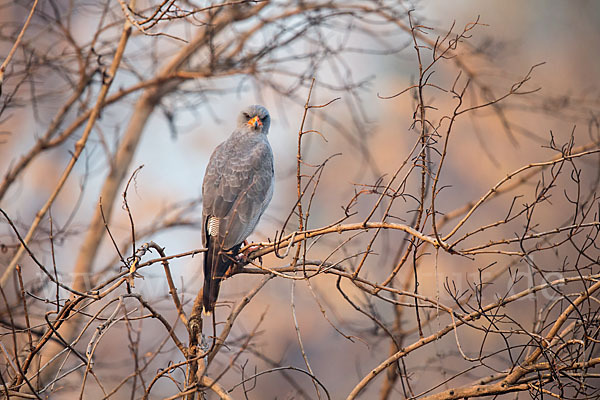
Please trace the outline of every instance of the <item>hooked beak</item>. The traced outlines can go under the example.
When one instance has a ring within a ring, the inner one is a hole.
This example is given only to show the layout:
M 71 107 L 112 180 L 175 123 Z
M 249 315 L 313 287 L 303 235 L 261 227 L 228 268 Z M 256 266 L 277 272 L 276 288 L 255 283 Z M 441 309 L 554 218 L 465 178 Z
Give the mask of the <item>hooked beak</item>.
M 261 121 L 258 116 L 255 116 L 247 122 L 248 125 L 255 128 L 263 125 Z

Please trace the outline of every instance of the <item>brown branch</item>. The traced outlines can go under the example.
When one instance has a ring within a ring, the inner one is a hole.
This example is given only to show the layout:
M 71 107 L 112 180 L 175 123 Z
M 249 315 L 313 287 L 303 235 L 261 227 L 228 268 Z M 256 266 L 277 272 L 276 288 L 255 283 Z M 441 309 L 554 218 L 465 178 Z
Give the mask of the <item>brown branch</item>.
M 35 0 L 32 6 L 29 14 L 22 28 L 12 46 L 5 60 L 0 66 L 0 94 L 2 94 L 2 86 L 4 79 L 4 75 L 6 70 L 16 51 L 19 46 L 22 39 L 30 23 L 35 10 L 39 0 Z

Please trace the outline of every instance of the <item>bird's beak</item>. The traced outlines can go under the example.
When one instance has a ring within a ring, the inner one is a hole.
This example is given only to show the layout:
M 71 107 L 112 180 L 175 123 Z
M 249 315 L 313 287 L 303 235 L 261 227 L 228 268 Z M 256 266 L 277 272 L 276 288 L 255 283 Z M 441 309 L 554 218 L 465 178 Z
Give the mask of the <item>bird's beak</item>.
M 246 123 L 250 126 L 255 128 L 263 125 L 261 121 L 257 115 L 250 120 Z

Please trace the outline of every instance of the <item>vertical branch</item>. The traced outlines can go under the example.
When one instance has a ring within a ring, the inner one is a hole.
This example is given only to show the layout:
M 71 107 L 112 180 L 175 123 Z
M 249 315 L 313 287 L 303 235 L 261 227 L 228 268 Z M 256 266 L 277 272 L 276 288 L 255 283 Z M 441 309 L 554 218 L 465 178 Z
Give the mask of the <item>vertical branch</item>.
M 0 67 L 0 96 L 2 93 L 2 86 L 4 79 L 4 75 L 6 70 L 16 51 L 19 46 L 22 39 L 29 25 L 39 0 L 35 0 L 32 6 L 29 14 L 21 30 L 8 54 L 6 58 Z
M 312 377 L 314 374 L 312 370 L 305 351 L 298 323 L 296 314 L 296 310 L 294 298 L 295 286 L 295 280 L 291 280 L 291 291 L 290 298 L 292 313 L 296 335 L 305 364 Z M 317 396 L 319 399 L 321 398 L 319 389 L 316 380 L 312 379 L 313 384 L 315 388 Z
M 17 264 L 16 269 L 18 278 L 21 300 L 23 304 L 23 308 L 27 331 L 28 341 L 28 351 L 31 351 L 33 348 L 33 341 L 32 337 L 30 320 L 28 311 L 27 306 L 27 300 L 25 296 L 25 290 L 22 277 L 21 271 L 21 267 Z
M 417 41 L 415 31 L 423 26 L 420 25 L 414 26 L 412 19 L 411 12 L 408 13 L 410 28 L 415 50 L 417 55 L 419 75 L 419 81 L 417 89 L 418 94 L 417 98 L 418 106 L 417 104 L 420 126 L 420 140 L 421 148 L 418 158 L 420 160 L 421 176 L 419 204 L 414 228 L 419 230 L 421 226 L 421 221 L 423 217 L 425 199 L 427 192 L 426 178 L 428 173 L 427 147 L 428 143 L 426 123 L 425 108 L 423 95 L 424 85 L 423 66 L 421 58 L 420 46 Z M 413 251 L 414 294 L 418 294 L 419 281 L 417 275 L 417 263 L 418 259 L 417 255 L 419 246 L 415 238 L 411 238 Z M 420 337 L 423 338 L 423 334 L 420 319 L 418 300 L 414 298 L 416 320 L 418 324 Z
M 298 229 L 300 232 L 304 230 L 304 220 L 302 204 L 303 191 L 302 186 L 302 141 L 302 137 L 304 133 L 304 128 L 309 109 L 310 100 L 315 81 L 313 76 L 306 101 L 304 105 L 304 110 L 298 134 L 297 145 L 297 158 L 296 162 L 297 166 L 296 171 L 297 195 L 297 201 L 296 205 L 299 225 Z M 297 248 L 292 262 L 292 266 L 296 266 L 302 248 L 306 249 L 305 241 L 302 241 Z
M 202 376 L 204 371 L 203 367 L 199 367 L 199 362 L 204 363 L 198 357 L 201 353 L 203 325 L 202 314 L 202 307 L 203 290 L 201 289 L 197 294 L 189 320 L 188 326 L 189 342 L 187 350 L 187 359 L 186 382 L 186 387 L 192 387 L 197 380 L 198 376 Z M 186 400 L 194 400 L 196 393 L 195 391 L 186 395 Z

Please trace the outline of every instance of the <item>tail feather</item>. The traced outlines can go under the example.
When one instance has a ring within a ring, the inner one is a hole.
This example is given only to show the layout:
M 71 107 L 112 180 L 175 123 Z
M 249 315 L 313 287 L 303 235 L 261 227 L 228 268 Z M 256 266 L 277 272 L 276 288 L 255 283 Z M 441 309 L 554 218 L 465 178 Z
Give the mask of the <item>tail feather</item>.
M 207 239 L 207 251 L 204 258 L 204 276 L 203 299 L 203 309 L 205 313 L 210 314 L 214 309 L 218 296 L 221 282 L 225 279 L 225 274 L 234 262 L 232 258 L 239 249 L 239 245 L 228 251 L 222 249 L 217 239 L 209 236 Z

